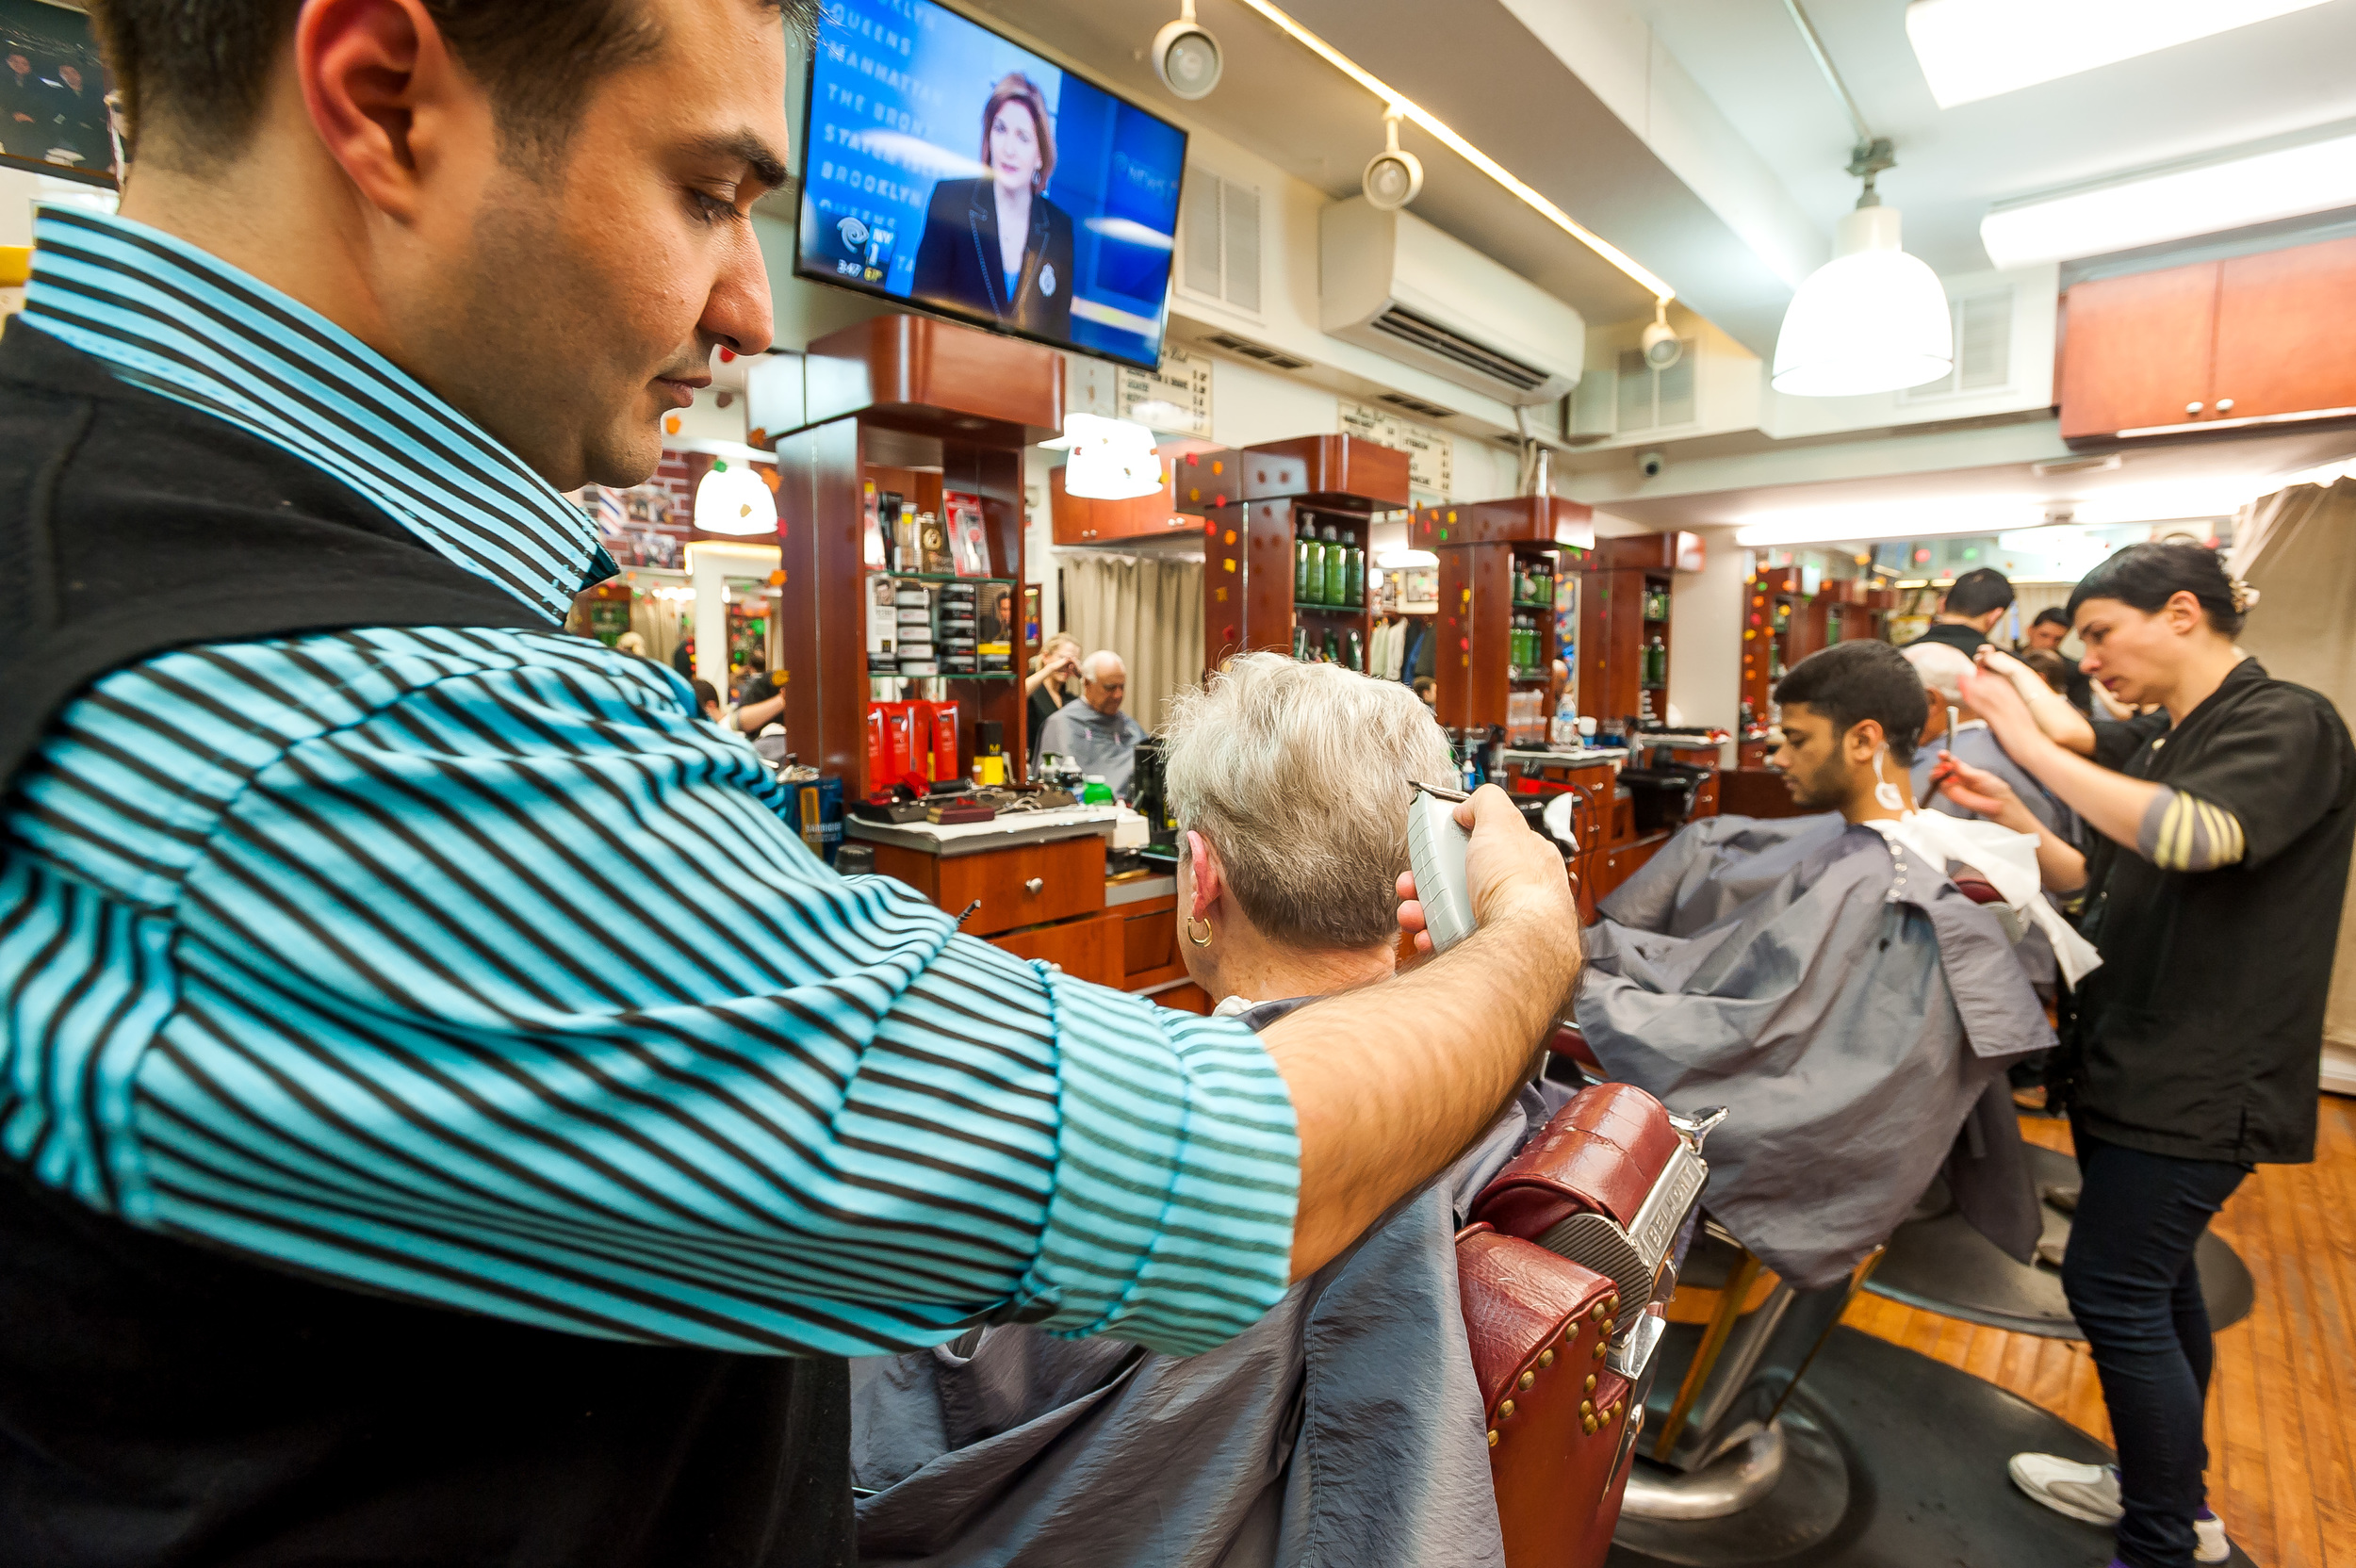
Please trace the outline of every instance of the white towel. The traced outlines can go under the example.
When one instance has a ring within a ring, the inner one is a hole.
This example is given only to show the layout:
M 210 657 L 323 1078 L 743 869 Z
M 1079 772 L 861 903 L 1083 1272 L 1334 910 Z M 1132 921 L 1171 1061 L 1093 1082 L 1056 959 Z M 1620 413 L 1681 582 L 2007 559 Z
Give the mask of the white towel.
M 1915 811 L 1896 820 L 1873 820 L 1865 824 L 1942 870 L 1952 861 L 1977 870 L 2002 898 L 2006 908 L 2045 934 L 2053 948 L 2057 965 L 2072 989 L 2102 961 L 2097 950 L 2060 916 L 2044 896 L 2036 857 L 2037 839 L 1980 819 L 1956 818 L 1939 812 Z

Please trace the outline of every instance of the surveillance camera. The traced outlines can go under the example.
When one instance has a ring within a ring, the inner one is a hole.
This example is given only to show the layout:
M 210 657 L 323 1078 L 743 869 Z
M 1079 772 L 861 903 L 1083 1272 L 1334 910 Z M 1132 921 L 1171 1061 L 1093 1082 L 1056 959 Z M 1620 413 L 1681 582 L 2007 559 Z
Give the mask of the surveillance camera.
M 1380 210 L 1389 211 L 1402 208 L 1415 200 L 1420 190 L 1424 176 L 1420 161 L 1411 153 L 1392 148 L 1376 155 L 1366 166 L 1362 182 L 1364 194 L 1370 204 Z
M 1166 24 L 1156 35 L 1153 47 L 1153 63 L 1159 80 L 1173 95 L 1188 101 L 1202 99 L 1216 90 L 1222 72 L 1222 56 L 1216 39 L 1193 20 L 1191 5 L 1187 7 L 1186 15 Z
M 1644 328 L 1641 339 L 1644 358 L 1648 368 L 1656 371 L 1668 369 L 1678 362 L 1682 353 L 1682 344 L 1673 329 L 1663 320 L 1657 320 Z
M 1666 461 L 1663 453 L 1656 449 L 1639 453 L 1636 462 L 1640 475 L 1646 480 L 1659 478 L 1665 470 Z

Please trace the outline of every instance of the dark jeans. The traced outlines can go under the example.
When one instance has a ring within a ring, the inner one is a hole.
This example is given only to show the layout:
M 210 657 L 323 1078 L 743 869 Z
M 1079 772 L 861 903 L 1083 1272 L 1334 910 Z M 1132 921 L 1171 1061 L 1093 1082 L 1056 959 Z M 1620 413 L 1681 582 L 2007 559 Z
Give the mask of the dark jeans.
M 2083 1183 L 2062 1274 L 2068 1301 L 2092 1353 L 2114 1430 L 2124 1514 L 2117 1528 L 2118 1557 L 2133 1568 L 2189 1568 L 2195 1544 L 2193 1521 L 2204 1499 L 2203 1405 L 2212 1364 L 2211 1333 L 2193 1249 L 2212 1217 L 2247 1174 L 2248 1166 L 2152 1154 L 2102 1142 L 2079 1130 L 2075 1142 Z

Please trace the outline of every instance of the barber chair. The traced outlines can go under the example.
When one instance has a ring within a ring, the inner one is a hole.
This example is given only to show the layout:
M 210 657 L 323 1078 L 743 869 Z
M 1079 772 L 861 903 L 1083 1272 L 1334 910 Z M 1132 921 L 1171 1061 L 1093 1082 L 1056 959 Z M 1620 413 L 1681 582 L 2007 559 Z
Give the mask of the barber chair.
M 1707 1173 L 1700 1144 L 1723 1112 L 1693 1122 L 1674 1116 L 1634 1086 L 1610 1084 L 1584 1088 L 1484 1189 L 1457 1242 L 1460 1291 L 1475 1367 L 1488 1416 L 1493 1476 L 1508 1568 L 1598 1568 L 1608 1554 L 1641 1430 L 1667 1301 L 1676 1292 L 1677 1245 L 1689 1231 Z
M 1676 1249 L 1673 1291 L 1664 1293 L 1647 1381 L 1632 1429 L 1639 1434 L 1618 1504 L 1621 1538 L 1641 1548 L 1672 1544 L 1677 1525 L 1759 1510 L 1759 1525 L 1797 1550 L 1828 1534 L 1847 1509 L 1846 1467 L 1831 1439 L 1790 1408 L 1790 1395 L 1879 1261 L 1878 1248 L 1838 1285 L 1800 1292 L 1774 1275 L 1729 1233 L 1698 1209 L 1688 1244 Z M 1552 1050 L 1579 1081 L 1598 1082 L 1602 1070 L 1577 1029 L 1566 1025 L 1553 1037 Z

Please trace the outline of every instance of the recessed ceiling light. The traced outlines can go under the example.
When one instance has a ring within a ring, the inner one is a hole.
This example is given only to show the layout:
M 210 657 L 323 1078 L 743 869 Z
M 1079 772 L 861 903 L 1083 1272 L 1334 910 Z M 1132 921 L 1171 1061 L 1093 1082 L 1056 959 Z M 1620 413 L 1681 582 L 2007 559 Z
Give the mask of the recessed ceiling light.
M 1906 10 L 1907 34 L 1939 106 L 1947 108 L 2085 72 L 2313 7 L 2323 0 L 1913 0 Z
M 2210 159 L 1999 205 L 1983 218 L 1979 232 L 1995 267 L 2004 269 L 2097 255 L 2356 204 L 2356 134 Z

